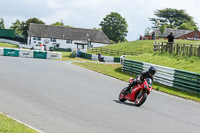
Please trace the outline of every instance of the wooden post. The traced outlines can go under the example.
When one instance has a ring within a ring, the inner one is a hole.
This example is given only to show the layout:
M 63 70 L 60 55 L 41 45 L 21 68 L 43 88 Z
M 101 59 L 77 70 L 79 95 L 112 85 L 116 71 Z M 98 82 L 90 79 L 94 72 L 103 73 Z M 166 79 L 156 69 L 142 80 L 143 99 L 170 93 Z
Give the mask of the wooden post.
M 190 56 L 191 58 L 193 51 L 193 46 L 191 44 L 190 49 L 189 57 Z
M 185 43 L 183 46 L 183 57 L 185 54 Z
M 200 59 L 200 45 L 198 48 L 198 56 Z
M 179 53 L 179 44 L 177 44 L 176 55 L 180 54 Z
M 162 53 L 163 51 L 164 45 L 162 41 L 161 50 Z
M 197 56 L 197 47 L 194 47 L 194 56 Z

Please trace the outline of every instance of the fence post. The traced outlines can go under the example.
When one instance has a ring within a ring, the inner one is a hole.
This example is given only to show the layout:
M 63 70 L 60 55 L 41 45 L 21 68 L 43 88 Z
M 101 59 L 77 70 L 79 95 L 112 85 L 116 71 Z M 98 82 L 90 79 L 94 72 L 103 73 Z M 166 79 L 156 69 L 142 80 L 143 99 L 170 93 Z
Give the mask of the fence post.
M 164 44 L 162 41 L 161 48 L 161 52 L 163 52 Z
M 200 46 L 199 44 L 198 51 L 198 56 L 200 59 Z
M 183 44 L 183 57 L 185 54 L 185 44 Z
M 197 56 L 197 53 L 196 55 L 197 51 L 197 47 L 194 47 L 194 56 Z
M 191 58 L 193 50 L 193 46 L 191 44 L 190 49 L 189 57 L 190 56 Z
M 180 50 L 179 48 L 179 44 L 177 44 L 176 55 L 178 55 Z

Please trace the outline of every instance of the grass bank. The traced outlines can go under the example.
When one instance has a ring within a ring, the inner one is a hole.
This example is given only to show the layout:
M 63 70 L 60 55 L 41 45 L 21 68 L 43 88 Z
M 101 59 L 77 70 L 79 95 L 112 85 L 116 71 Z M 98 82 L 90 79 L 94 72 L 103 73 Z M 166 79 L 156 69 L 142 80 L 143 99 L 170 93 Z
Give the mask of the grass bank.
M 11 44 L 7 43 L 4 43 L 0 42 L 0 47 L 15 48 L 19 48 L 17 47 L 19 46 Z
M 128 82 L 129 78 L 131 77 L 135 78 L 137 76 L 126 72 L 122 72 L 121 69 L 121 65 L 119 64 L 109 64 L 91 63 L 79 63 L 75 62 L 72 64 L 76 65 L 92 70 L 109 76 Z M 173 95 L 187 99 L 189 99 L 200 102 L 200 94 L 197 94 L 184 91 L 180 90 L 174 88 L 159 84 L 160 83 L 154 83 L 153 87 L 155 90 L 160 91 Z
M 0 113 L 0 133 L 38 133 L 38 132 L 18 122 L 8 117 L 7 116 Z
M 195 72 L 196 73 L 200 73 L 200 59 L 197 57 L 178 57 L 174 55 L 158 53 L 145 53 L 140 55 L 134 56 L 127 56 L 126 59 L 136 60 L 138 61 L 145 62 L 162 66 L 164 66 L 172 68 L 179 69 L 187 71 Z

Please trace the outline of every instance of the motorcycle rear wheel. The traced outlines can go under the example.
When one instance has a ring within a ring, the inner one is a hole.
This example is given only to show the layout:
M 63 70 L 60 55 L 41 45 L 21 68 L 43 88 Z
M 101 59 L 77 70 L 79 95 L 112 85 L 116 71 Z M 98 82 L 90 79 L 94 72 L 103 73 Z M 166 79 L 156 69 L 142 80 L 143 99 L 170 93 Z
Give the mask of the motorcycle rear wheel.
M 122 102 L 125 102 L 126 100 L 124 97 L 123 91 L 124 92 L 125 91 L 127 87 L 126 87 L 120 92 L 119 96 L 119 100 Z
M 147 97 L 147 93 L 145 92 L 143 92 L 141 96 L 137 95 L 136 96 L 135 100 L 135 104 L 138 108 L 140 106 L 146 101 Z

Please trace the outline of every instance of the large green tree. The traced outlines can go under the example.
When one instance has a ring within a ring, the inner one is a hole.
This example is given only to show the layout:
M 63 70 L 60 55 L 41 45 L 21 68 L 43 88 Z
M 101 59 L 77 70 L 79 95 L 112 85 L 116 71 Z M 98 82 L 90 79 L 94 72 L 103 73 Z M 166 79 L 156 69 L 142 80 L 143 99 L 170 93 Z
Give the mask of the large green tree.
M 119 14 L 116 12 L 110 12 L 112 13 L 108 15 L 104 18 L 103 19 L 100 24 L 102 31 L 106 34 L 108 38 L 116 43 L 120 42 L 124 42 L 126 41 L 125 37 L 127 36 L 128 30 L 127 31 L 128 25 L 125 19 L 126 18 L 124 18 Z
M 0 29 L 5 29 L 4 19 L 1 17 L 0 20 Z
M 26 22 L 22 22 L 21 24 L 22 28 L 22 33 L 26 38 L 28 36 L 28 32 L 30 24 L 31 23 L 41 24 L 45 24 L 45 23 L 37 18 L 32 18 L 28 19 Z
M 190 24 L 190 25 L 195 27 L 196 25 L 196 24 L 193 19 L 193 17 L 186 13 L 185 10 L 181 10 L 169 8 L 167 8 L 160 10 L 156 10 L 155 13 L 154 13 L 157 18 L 150 18 L 150 21 L 156 22 L 156 20 L 160 20 L 161 25 L 164 24 L 165 24 L 167 28 L 180 28 L 180 27 L 183 23 L 187 23 Z
M 16 22 L 12 23 L 12 26 L 9 28 L 15 30 L 15 34 L 19 36 L 23 35 L 22 34 L 22 24 L 23 26 L 22 21 L 21 23 L 19 19 L 17 19 Z

